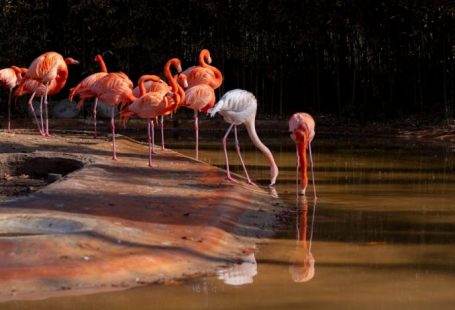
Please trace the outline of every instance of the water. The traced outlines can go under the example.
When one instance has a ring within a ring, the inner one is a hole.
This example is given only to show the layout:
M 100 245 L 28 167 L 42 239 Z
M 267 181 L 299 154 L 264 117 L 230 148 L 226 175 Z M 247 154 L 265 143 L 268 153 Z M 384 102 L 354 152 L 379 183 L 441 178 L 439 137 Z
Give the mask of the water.
M 215 276 L 199 278 L 175 285 L 142 287 L 116 292 L 71 297 L 53 298 L 42 301 L 16 301 L 0 304 L 1 309 L 31 308 L 36 309 L 259 309 L 301 309 L 306 306 L 315 309 L 455 309 L 455 303 L 455 199 L 455 165 L 454 152 L 447 146 L 438 146 L 397 139 L 379 139 L 373 140 L 346 138 L 331 139 L 317 136 L 313 146 L 318 200 L 316 204 L 312 196 L 312 188 L 308 188 L 309 201 L 295 200 L 295 150 L 289 138 L 264 139 L 273 150 L 281 170 L 276 189 L 283 202 L 283 226 L 270 243 L 259 245 L 257 251 L 250 255 L 251 262 L 243 266 L 235 266 L 250 274 L 244 281 L 253 283 L 242 285 L 229 285 Z M 267 183 L 269 171 L 262 155 L 249 146 L 242 149 L 252 178 L 262 185 Z M 219 143 L 202 142 L 201 160 L 223 167 L 224 159 Z M 293 276 L 292 272 L 311 270 L 311 260 L 302 261 L 310 251 L 314 261 L 314 277 L 304 282 L 295 282 L 302 274 Z M 168 146 L 193 157 L 192 144 L 169 140 Z M 231 147 L 231 164 L 235 171 L 242 171 Z M 249 141 L 247 137 L 241 137 L 242 146 Z

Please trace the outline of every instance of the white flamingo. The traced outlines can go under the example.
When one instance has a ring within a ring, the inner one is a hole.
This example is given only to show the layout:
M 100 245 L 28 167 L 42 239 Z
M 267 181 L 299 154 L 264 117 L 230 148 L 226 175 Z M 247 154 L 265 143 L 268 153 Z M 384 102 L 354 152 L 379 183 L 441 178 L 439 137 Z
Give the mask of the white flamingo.
M 218 112 L 223 117 L 225 121 L 231 124 L 222 140 L 226 162 L 227 178 L 230 180 L 235 182 L 230 173 L 227 152 L 226 141 L 227 137 L 234 126 L 236 149 L 247 178 L 249 184 L 253 183 L 250 178 L 242 158 L 241 156 L 239 143 L 237 135 L 237 126 L 243 124 L 245 125 L 250 138 L 255 146 L 264 153 L 268 160 L 270 165 L 271 177 L 270 185 L 274 185 L 279 172 L 273 156 L 271 152 L 261 141 L 256 133 L 255 124 L 255 119 L 257 108 L 257 100 L 253 94 L 245 90 L 237 89 L 226 92 L 213 108 L 208 111 L 212 117 Z

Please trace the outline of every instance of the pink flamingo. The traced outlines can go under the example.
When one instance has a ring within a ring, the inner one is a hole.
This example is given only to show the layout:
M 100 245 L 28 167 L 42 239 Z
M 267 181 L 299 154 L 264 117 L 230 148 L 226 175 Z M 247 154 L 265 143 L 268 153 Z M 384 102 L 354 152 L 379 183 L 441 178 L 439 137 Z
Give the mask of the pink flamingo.
M 44 136 L 49 136 L 48 119 L 48 104 L 47 97 L 57 93 L 65 86 L 68 75 L 68 69 L 67 64 L 79 64 L 79 62 L 70 57 L 64 59 L 61 55 L 55 52 L 46 52 L 35 59 L 29 67 L 17 90 L 16 89 L 17 94 L 24 92 L 21 89 L 27 81 L 32 80 L 39 82 L 39 84 L 35 84 L 38 89 L 42 83 L 45 87 L 44 100 L 45 108 L 46 126 L 40 127 L 39 123 L 37 123 L 40 134 Z M 35 112 L 32 105 L 32 101 L 36 94 L 36 90 L 34 90 L 30 98 L 28 104 L 36 120 L 37 120 Z
M 74 87 L 70 89 L 69 100 L 72 101 L 74 96 L 77 95 L 79 96 L 79 100 L 77 106 L 79 110 L 84 106 L 85 100 L 95 97 L 94 108 L 93 106 L 94 128 L 94 136 L 96 139 L 97 133 L 97 122 L 96 122 L 98 98 L 90 90 L 90 88 L 95 82 L 104 77 L 108 74 L 107 68 L 104 61 L 102 56 L 98 54 L 95 57 L 95 61 L 97 61 L 101 68 L 101 72 L 97 72 L 90 75 L 85 78 L 78 84 Z
M 231 181 L 236 181 L 231 176 L 229 168 L 228 157 L 227 153 L 226 140 L 233 127 L 234 127 L 236 149 L 249 184 L 253 184 L 249 176 L 243 160 L 241 156 L 239 142 L 237 135 L 237 126 L 244 123 L 250 138 L 255 146 L 264 153 L 268 160 L 270 165 L 271 179 L 270 185 L 274 185 L 279 172 L 273 156 L 271 152 L 261 141 L 256 133 L 255 124 L 255 119 L 257 108 L 257 100 L 253 94 L 245 90 L 236 89 L 227 92 L 223 96 L 215 105 L 212 109 L 208 111 L 212 117 L 218 112 L 223 117 L 225 121 L 231 124 L 228 129 L 222 140 L 227 170 L 227 178 Z
M 185 83 L 186 76 L 183 74 L 173 77 L 170 72 L 170 66 L 173 65 L 178 69 L 180 66 L 180 62 L 176 57 L 168 61 L 167 66 L 169 70 L 166 70 L 166 76 L 170 85 L 170 92 L 165 93 L 158 91 L 147 92 L 144 85 L 146 81 L 153 80 L 156 82 L 157 76 L 151 75 L 145 75 L 140 78 L 138 82 L 139 88 L 140 89 L 139 98 L 120 112 L 122 118 L 125 124 L 131 116 L 136 115 L 142 118 L 148 119 L 148 132 L 149 154 L 149 166 L 153 168 L 151 155 L 154 153 L 153 146 L 154 148 L 154 127 L 153 118 L 172 113 L 178 108 L 183 101 L 185 94 L 182 88 L 179 84 L 177 80 L 180 79 Z
M 210 53 L 207 49 L 203 49 L 200 53 L 199 58 L 199 66 L 194 66 L 189 68 L 184 71 L 188 78 L 188 88 L 186 91 L 186 99 L 184 105 L 187 108 L 194 110 L 194 123 L 196 144 L 195 149 L 196 155 L 195 157 L 198 161 L 199 157 L 198 147 L 199 145 L 199 139 L 198 112 L 206 112 L 212 108 L 216 101 L 214 89 L 219 88 L 223 81 L 223 77 L 220 70 L 213 66 L 209 65 L 212 61 Z
M 143 83 L 145 92 L 160 92 L 163 96 L 167 94 L 172 91 L 172 87 L 168 84 L 163 82 L 163 83 L 147 80 Z M 163 72 L 167 79 L 169 84 L 174 79 L 170 71 L 171 65 L 175 66 L 178 73 L 182 72 L 180 61 L 179 59 L 177 63 L 175 60 L 171 59 L 165 64 Z M 165 151 L 164 136 L 164 116 L 166 116 L 173 113 L 173 111 L 169 111 L 169 112 L 161 115 L 161 120 L 159 124 L 161 132 L 161 149 Z M 177 79 L 182 86 L 187 85 L 186 76 L 184 78 L 179 76 Z M 138 85 L 137 87 L 133 89 L 133 93 L 136 97 L 140 96 L 140 90 Z M 151 153 L 155 153 L 153 149 Z
M 9 89 L 8 106 L 8 120 L 7 131 L 11 133 L 11 103 L 12 91 L 21 81 L 23 75 L 27 72 L 27 68 L 20 68 L 16 66 L 12 66 L 9 68 L 5 68 L 0 70 L 0 85 L 5 88 Z
M 311 169 L 313 181 L 314 193 L 316 196 L 315 183 L 313 169 L 313 162 L 311 148 L 311 143 L 315 135 L 315 122 L 313 118 L 309 114 L 305 113 L 296 113 L 292 115 L 289 121 L 289 130 L 291 138 L 296 144 L 297 167 L 300 171 L 300 180 L 299 195 L 305 195 L 306 189 L 308 184 L 307 169 L 307 165 L 306 150 L 308 147 L 309 150 Z
M 198 114 L 200 111 L 205 113 L 213 107 L 215 103 L 216 99 L 214 89 L 208 85 L 204 84 L 199 84 L 185 90 L 185 95 L 186 99 L 185 100 L 184 107 L 194 110 L 194 118 L 195 138 L 196 142 L 195 149 L 196 154 L 195 157 L 197 161 L 199 158 L 199 137 Z
M 119 72 L 114 73 L 108 73 L 108 74 L 91 85 L 90 90 L 99 99 L 107 104 L 112 106 L 111 111 L 111 119 L 113 154 L 112 160 L 117 160 L 116 152 L 115 131 L 115 123 L 114 119 L 115 113 L 115 108 L 119 105 L 129 103 L 134 101 L 137 99 L 132 92 L 133 84 L 126 74 Z
M 190 67 L 182 72 L 187 76 L 188 88 L 192 87 L 199 84 L 205 84 L 211 86 L 214 90 L 220 87 L 223 81 L 223 77 L 221 71 L 215 67 L 210 65 L 212 61 L 209 50 L 204 49 L 200 52 L 199 59 L 199 66 L 194 66 Z

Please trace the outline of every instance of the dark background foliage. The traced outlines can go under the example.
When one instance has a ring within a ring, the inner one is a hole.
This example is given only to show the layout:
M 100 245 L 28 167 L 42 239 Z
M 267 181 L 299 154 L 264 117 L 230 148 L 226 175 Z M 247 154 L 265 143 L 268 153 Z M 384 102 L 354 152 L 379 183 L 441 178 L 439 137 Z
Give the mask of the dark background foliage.
M 126 72 L 134 81 L 143 73 L 159 73 L 169 58 L 179 56 L 185 67 L 196 63 L 199 50 L 207 47 L 212 53 L 213 63 L 223 71 L 226 80 L 217 95 L 234 88 L 244 88 L 256 94 L 261 105 L 259 113 L 276 117 L 286 117 L 296 111 L 333 114 L 339 117 L 354 117 L 360 120 L 379 120 L 405 117 L 411 114 L 429 114 L 442 120 L 453 118 L 455 101 L 455 0 L 420 1 L 404 0 L 387 1 L 359 0 L 344 1 L 328 0 L 258 0 L 209 0 L 201 1 L 189 0 L 143 1 L 121 0 L 32 0 L 0 0 L 2 23 L 0 30 L 0 66 L 5 67 L 12 65 L 28 66 L 33 59 L 44 51 L 53 50 L 80 60 L 83 66 L 70 68 L 69 86 L 73 86 L 82 78 L 99 69 L 93 59 L 96 54 L 108 50 L 114 51 L 114 55 L 105 59 L 109 70 Z M 66 88 L 60 96 L 67 96 Z

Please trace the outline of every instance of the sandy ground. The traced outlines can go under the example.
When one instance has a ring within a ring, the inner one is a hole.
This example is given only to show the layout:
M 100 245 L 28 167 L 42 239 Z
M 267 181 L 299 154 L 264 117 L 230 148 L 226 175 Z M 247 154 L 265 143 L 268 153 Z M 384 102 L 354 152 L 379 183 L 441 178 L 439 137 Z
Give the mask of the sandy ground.
M 3 201 L 0 205 L 0 300 L 42 298 L 65 294 L 74 294 L 121 289 L 153 283 L 168 283 L 205 274 L 214 274 L 219 268 L 244 261 L 261 239 L 271 235 L 278 216 L 280 202 L 269 194 L 267 190 L 243 183 L 233 184 L 226 181 L 224 171 L 171 151 L 159 151 L 154 157 L 157 168 L 148 168 L 148 147 L 127 138 L 118 137 L 118 161 L 111 160 L 111 144 L 107 137 L 95 139 L 90 134 L 53 131 L 53 137 L 41 137 L 32 131 L 17 130 L 13 133 L 0 132 L 0 173 Z

